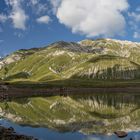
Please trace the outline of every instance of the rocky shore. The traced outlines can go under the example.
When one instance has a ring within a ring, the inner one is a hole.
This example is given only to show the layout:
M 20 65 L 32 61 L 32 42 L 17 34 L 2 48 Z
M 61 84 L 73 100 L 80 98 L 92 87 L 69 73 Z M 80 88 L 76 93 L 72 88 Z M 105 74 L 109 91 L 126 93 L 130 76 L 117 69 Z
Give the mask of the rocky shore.
M 117 94 L 121 93 L 125 94 L 134 94 L 140 93 L 140 87 L 132 87 L 118 88 L 111 87 L 113 88 L 38 88 L 34 89 L 29 87 L 26 87 L 18 88 L 10 86 L 6 86 L 0 85 L 0 101 L 11 100 L 17 98 L 26 98 L 31 97 L 46 96 L 44 97 L 50 96 L 54 96 L 58 95 L 63 96 L 68 96 L 81 94 L 85 94 L 85 95 L 89 93 L 89 94 L 100 93 L 109 93 L 113 94 L 117 93 Z
M 11 127 L 7 128 L 6 128 L 2 126 L 0 126 L 0 140 L 37 140 L 39 139 L 34 138 L 31 136 L 26 136 L 21 134 L 17 134 L 14 129 L 14 128 Z

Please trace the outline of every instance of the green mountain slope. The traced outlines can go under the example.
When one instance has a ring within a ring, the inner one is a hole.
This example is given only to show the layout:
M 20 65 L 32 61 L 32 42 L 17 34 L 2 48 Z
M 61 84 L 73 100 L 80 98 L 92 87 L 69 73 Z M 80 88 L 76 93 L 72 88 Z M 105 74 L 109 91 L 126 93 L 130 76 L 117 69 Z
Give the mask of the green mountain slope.
M 127 41 L 122 41 L 110 39 L 99 39 L 97 40 L 84 40 L 80 42 L 76 43 L 72 42 L 62 42 L 64 41 L 54 43 L 46 47 L 38 49 L 22 50 L 16 51 L 18 52 L 13 53 L 0 61 L 0 79 L 8 81 L 42 81 L 74 79 L 79 79 L 104 80 L 131 80 L 136 79 L 134 80 L 140 79 L 140 44 Z

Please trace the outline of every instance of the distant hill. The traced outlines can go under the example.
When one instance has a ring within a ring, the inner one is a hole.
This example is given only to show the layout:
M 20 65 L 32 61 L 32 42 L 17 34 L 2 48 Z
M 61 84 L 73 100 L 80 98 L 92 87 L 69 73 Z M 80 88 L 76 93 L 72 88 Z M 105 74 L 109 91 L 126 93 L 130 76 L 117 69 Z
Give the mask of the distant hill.
M 140 43 L 137 43 L 128 41 L 124 41 L 109 39 L 98 39 L 96 40 L 84 40 L 80 42 L 65 42 L 63 41 L 57 42 L 42 48 L 35 48 L 27 50 L 23 49 L 15 52 L 0 60 L 0 79 L 7 81 L 40 81 L 42 82 L 47 81 L 73 79 L 108 80 L 140 80 Z

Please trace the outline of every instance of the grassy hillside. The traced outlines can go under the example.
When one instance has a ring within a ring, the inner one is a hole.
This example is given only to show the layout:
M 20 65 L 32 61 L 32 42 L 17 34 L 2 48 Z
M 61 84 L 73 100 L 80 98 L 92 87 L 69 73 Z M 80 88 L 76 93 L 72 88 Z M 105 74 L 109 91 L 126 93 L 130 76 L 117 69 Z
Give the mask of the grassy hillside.
M 10 55 L 3 59 L 0 63 L 5 62 L 0 69 L 0 78 L 5 81 L 9 81 L 13 82 L 16 81 L 43 82 L 54 81 L 58 80 L 61 81 L 71 79 L 76 79 L 81 80 L 83 79 L 90 80 L 140 80 L 140 44 L 126 41 L 113 40 L 109 39 L 102 39 L 98 40 L 85 40 L 78 43 L 70 42 L 71 43 L 65 42 L 60 42 L 54 43 L 46 47 L 38 49 L 20 50 Z

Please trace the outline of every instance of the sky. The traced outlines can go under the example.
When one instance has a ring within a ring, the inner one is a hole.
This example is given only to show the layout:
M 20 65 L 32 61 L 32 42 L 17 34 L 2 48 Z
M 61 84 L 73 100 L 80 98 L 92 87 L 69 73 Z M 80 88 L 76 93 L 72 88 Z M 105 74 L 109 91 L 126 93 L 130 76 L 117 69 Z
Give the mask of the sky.
M 16 50 L 23 49 L 46 46 L 51 43 L 63 40 L 64 41 L 78 41 L 86 39 L 106 38 L 110 38 L 124 40 L 128 40 L 138 42 L 140 42 L 140 0 L 0 0 L 0 55 L 6 55 Z

